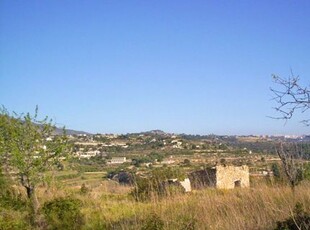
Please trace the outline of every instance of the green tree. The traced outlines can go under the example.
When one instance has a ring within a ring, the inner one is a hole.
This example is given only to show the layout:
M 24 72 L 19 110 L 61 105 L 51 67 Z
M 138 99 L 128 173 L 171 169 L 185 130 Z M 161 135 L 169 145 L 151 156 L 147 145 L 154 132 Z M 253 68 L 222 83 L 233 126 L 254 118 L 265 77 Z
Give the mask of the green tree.
M 38 184 L 43 181 L 45 172 L 58 164 L 61 157 L 64 157 L 68 147 L 65 133 L 62 135 L 55 135 L 55 127 L 50 120 L 46 116 L 43 120 L 38 119 L 38 108 L 36 108 L 35 114 L 31 115 L 30 113 L 25 114 L 9 113 L 4 107 L 0 111 L 0 164 L 2 173 L 8 177 L 16 179 L 26 190 L 32 209 L 32 220 L 34 224 L 36 221 L 37 213 L 39 208 L 39 204 L 36 193 L 36 189 Z

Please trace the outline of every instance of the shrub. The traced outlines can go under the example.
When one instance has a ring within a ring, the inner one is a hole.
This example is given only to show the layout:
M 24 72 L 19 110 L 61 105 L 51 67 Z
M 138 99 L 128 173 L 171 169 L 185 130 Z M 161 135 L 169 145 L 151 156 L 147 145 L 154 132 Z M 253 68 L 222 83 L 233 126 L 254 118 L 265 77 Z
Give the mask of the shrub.
M 277 226 L 275 230 L 306 230 L 310 228 L 310 215 L 309 213 L 304 211 L 304 208 L 302 204 L 298 202 L 295 206 L 293 213 L 293 216 L 281 222 L 277 222 Z
M 4 209 L 0 208 L 0 229 L 3 230 L 9 229 L 10 230 L 18 230 L 22 229 L 25 230 L 32 229 L 30 223 L 25 219 L 27 219 L 25 213 L 18 212 L 13 210 Z
M 184 159 L 183 164 L 186 166 L 190 166 L 191 164 L 190 160 L 188 159 Z
M 26 208 L 27 208 L 27 203 L 25 199 L 24 200 L 20 192 L 13 187 L 11 185 L 11 181 L 7 178 L 0 172 L 0 207 L 12 209 L 17 210 L 22 210 Z
M 271 169 L 273 173 L 275 182 L 281 184 L 287 183 L 287 181 L 284 170 L 283 169 L 278 163 L 274 163 L 271 165 Z
M 309 162 L 305 164 L 304 169 L 303 176 L 305 180 L 310 180 L 310 163 Z
M 57 198 L 57 199 L 47 202 L 44 204 L 43 209 L 44 215 L 47 221 L 48 227 L 50 229 L 72 229 L 76 230 L 81 228 L 84 223 L 84 216 L 82 215 L 80 211 L 81 203 L 79 200 L 72 198 Z
M 5 190 L 0 193 L 0 206 L 7 208 L 10 208 L 14 210 L 23 210 L 28 207 L 28 203 L 27 202 L 22 196 L 20 193 L 13 189 L 11 190 Z
M 80 189 L 80 193 L 83 195 L 87 194 L 90 190 L 85 184 L 86 183 L 83 183 Z

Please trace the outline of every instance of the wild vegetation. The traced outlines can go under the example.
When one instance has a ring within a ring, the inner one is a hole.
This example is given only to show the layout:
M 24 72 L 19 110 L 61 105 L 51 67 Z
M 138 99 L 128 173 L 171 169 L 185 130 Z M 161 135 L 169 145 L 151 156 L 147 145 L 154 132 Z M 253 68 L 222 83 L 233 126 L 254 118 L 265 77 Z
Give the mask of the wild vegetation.
M 207 189 L 195 191 L 190 194 L 179 193 L 163 197 L 154 195 L 150 201 L 137 201 L 130 195 L 131 187 L 123 186 L 111 181 L 104 181 L 100 186 L 89 186 L 89 191 L 81 194 L 79 186 L 64 186 L 59 181 L 50 187 L 48 192 L 43 186 L 38 189 L 38 198 L 43 205 L 40 218 L 38 229 L 60 229 L 65 226 L 70 226 L 74 229 L 272 229 L 276 228 L 279 224 L 293 218 L 295 214 L 294 209 L 297 204 L 302 207 L 303 216 L 308 216 L 310 204 L 309 183 L 305 182 L 297 186 L 294 192 L 286 185 L 256 184 L 248 189 L 226 190 Z M 9 190 L 15 194 L 9 195 L 9 206 L 1 206 L 1 214 L 0 229 L 34 229 L 28 219 L 28 214 L 26 194 L 21 189 L 16 188 Z M 6 201 L 1 200 L 2 204 Z

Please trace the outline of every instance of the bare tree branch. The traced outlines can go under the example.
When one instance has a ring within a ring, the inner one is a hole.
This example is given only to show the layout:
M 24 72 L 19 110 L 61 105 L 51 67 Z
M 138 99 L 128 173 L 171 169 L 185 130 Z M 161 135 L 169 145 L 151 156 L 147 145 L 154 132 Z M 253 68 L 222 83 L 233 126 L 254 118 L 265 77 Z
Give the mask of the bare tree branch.
M 291 76 L 286 79 L 280 77 L 276 75 L 272 75 L 274 83 L 278 85 L 281 89 L 269 88 L 275 96 L 271 99 L 277 103 L 277 106 L 273 108 L 280 114 L 278 117 L 271 117 L 277 119 L 282 119 L 286 120 L 291 119 L 296 111 L 303 113 L 310 109 L 310 88 L 301 86 L 299 82 L 299 76 L 295 76 L 291 71 Z M 310 119 L 305 119 L 301 121 L 301 122 L 310 127 Z
M 283 168 L 292 188 L 293 189 L 302 179 L 303 165 L 301 161 L 304 158 L 303 153 L 301 147 L 299 146 L 295 143 L 281 143 L 277 146 L 276 151 L 277 153 L 282 162 Z

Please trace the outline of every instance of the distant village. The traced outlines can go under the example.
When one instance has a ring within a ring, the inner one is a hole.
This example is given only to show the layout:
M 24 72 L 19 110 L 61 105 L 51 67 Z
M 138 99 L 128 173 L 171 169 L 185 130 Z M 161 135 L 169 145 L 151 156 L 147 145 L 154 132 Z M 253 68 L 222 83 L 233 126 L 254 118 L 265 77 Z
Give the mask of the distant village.
M 98 171 L 102 170 L 110 172 L 106 177 L 121 183 L 125 182 L 129 183 L 131 179 L 127 171 L 138 175 L 147 175 L 151 168 L 181 166 L 187 173 L 189 179 L 182 181 L 178 181 L 174 179 L 173 183 L 178 183 L 182 185 L 186 191 L 203 186 L 208 186 L 222 188 L 245 187 L 249 187 L 249 177 L 257 178 L 272 177 L 273 172 L 271 167 L 273 163 L 279 163 L 279 159 L 274 152 L 274 142 L 281 140 L 296 142 L 310 142 L 310 136 L 283 136 L 279 135 L 275 136 L 260 135 L 240 136 L 218 136 L 214 135 L 200 136 L 199 135 L 171 134 L 158 130 L 147 132 L 122 135 L 114 134 L 95 134 L 77 133 L 68 135 L 69 139 L 72 144 L 74 158 L 78 160 L 81 168 L 85 165 L 84 171 Z
M 260 135 L 256 136 L 252 135 L 246 136 L 220 136 L 210 135 L 206 136 L 192 135 L 187 135 L 183 134 L 179 135 L 166 133 L 162 131 L 157 130 L 149 132 L 136 134 L 117 135 L 119 134 L 72 134 L 68 135 L 69 138 L 74 145 L 74 156 L 80 158 L 86 158 L 88 159 L 95 156 L 108 157 L 108 153 L 112 153 L 122 152 L 127 153 L 136 149 L 141 150 L 151 149 L 163 151 L 176 150 L 193 150 L 197 152 L 222 152 L 232 150 L 231 146 L 244 146 L 251 142 L 253 149 L 244 147 L 242 150 L 250 154 L 260 151 L 259 146 L 264 144 L 267 145 L 272 142 L 282 140 L 300 142 L 306 142 L 310 141 L 310 136 L 302 135 L 276 135 L 272 136 L 268 135 Z M 117 164 L 124 163 L 130 161 L 124 156 L 119 157 L 113 157 L 106 163 Z M 173 160 L 166 159 L 165 163 L 173 163 Z M 267 154 L 266 149 L 261 149 L 263 151 Z

